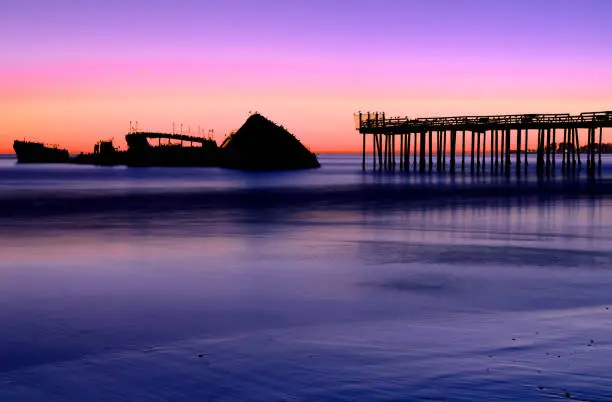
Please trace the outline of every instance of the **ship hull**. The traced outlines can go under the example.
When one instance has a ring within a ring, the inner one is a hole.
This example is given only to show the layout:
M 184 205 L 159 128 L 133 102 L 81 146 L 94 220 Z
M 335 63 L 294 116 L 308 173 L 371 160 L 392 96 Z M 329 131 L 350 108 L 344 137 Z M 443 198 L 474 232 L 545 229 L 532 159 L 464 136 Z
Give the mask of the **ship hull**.
M 63 149 L 48 147 L 41 143 L 22 141 L 14 141 L 13 148 L 17 157 L 18 163 L 70 163 L 70 157 L 67 150 Z

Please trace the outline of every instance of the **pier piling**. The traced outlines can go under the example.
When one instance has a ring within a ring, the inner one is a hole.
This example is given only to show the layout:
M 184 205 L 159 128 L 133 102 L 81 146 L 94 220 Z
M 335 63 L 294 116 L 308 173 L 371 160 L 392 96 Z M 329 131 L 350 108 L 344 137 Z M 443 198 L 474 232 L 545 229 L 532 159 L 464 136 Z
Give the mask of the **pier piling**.
M 464 129 L 462 132 L 462 162 L 461 164 L 462 168 L 461 169 L 463 173 L 465 170 L 465 135 L 466 133 Z
M 456 146 L 456 137 L 457 131 L 452 129 L 450 137 L 450 171 L 451 173 L 455 173 L 455 166 L 456 160 L 455 162 Z
M 475 152 L 474 146 L 475 144 L 475 135 L 474 131 L 471 131 L 471 140 L 470 149 L 471 153 L 470 168 L 470 172 L 473 173 L 474 173 L 475 163 L 475 158 L 474 160 Z

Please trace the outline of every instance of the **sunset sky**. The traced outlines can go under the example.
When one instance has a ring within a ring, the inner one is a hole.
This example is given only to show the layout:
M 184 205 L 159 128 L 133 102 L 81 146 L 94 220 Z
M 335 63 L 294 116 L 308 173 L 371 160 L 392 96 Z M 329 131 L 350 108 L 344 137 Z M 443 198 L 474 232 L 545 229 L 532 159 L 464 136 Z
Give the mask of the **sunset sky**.
M 171 132 L 173 122 L 193 131 L 213 129 L 218 143 L 231 130 L 237 128 L 255 110 L 285 126 L 316 152 L 359 151 L 361 142 L 353 127 L 353 112 L 379 109 L 390 115 L 431 116 L 437 115 L 572 112 L 612 110 L 612 0 L 399 0 L 395 1 L 293 0 L 216 0 L 0 0 L 0 152 L 12 152 L 12 140 L 21 138 L 59 144 L 73 152 L 90 151 L 98 139 L 113 138 L 122 148 L 130 121 L 139 121 L 139 128 Z

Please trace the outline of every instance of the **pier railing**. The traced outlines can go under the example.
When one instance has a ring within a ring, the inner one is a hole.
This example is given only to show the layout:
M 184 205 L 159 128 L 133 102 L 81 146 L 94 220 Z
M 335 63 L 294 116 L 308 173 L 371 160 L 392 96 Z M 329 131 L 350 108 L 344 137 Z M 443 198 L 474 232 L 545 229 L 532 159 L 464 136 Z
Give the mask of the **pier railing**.
M 525 126 L 525 128 L 538 128 L 542 125 L 556 125 L 560 126 L 569 125 L 579 128 L 588 128 L 594 125 L 597 126 L 612 127 L 612 111 L 582 113 L 578 115 L 562 114 L 521 114 L 478 116 L 459 116 L 418 118 L 404 117 L 386 117 L 384 112 L 362 113 L 355 114 L 356 127 L 362 133 L 372 133 L 371 130 L 381 128 L 399 133 L 418 132 L 425 128 L 461 129 L 465 127 L 485 129 L 492 129 L 510 126 Z

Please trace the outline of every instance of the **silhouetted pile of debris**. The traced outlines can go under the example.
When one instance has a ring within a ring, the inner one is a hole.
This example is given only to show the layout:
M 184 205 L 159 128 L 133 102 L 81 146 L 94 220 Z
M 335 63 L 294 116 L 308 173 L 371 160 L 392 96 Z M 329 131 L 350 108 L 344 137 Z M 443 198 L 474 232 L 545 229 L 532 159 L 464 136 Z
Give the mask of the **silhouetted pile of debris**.
M 239 130 L 229 136 L 222 144 L 223 167 L 248 170 L 281 170 L 315 168 L 321 167 L 315 154 L 311 152 L 293 135 L 283 127 L 278 125 L 259 114 L 252 114 Z

